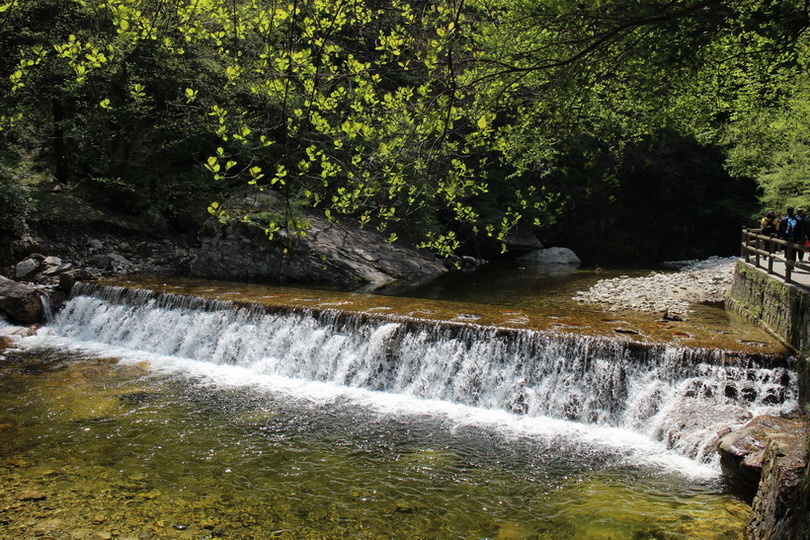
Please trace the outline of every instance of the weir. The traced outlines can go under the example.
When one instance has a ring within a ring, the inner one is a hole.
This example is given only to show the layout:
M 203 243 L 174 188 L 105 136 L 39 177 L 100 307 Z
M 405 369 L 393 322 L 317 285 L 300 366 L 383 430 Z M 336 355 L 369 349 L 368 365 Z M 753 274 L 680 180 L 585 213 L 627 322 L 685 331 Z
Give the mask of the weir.
M 148 290 L 93 284 L 77 284 L 72 297 L 54 319 L 50 332 L 80 342 L 92 342 L 219 365 L 236 366 L 253 373 L 326 383 L 502 411 L 524 416 L 557 418 L 583 423 L 627 429 L 664 443 L 679 454 L 707 463 L 716 460 L 715 447 L 718 433 L 743 424 L 754 414 L 789 414 L 798 407 L 797 380 L 793 358 L 621 340 L 553 332 L 490 327 L 460 322 L 441 322 L 377 313 L 348 313 L 337 310 L 265 305 L 209 299 Z

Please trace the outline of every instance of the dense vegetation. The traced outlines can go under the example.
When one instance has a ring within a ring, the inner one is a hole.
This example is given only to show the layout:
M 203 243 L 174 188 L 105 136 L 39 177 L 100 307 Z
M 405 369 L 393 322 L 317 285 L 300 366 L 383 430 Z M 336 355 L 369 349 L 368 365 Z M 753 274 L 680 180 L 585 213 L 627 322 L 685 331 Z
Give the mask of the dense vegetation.
M 202 199 L 220 220 L 243 219 L 274 233 L 297 224 L 297 210 L 306 204 L 387 232 L 392 242 L 405 236 L 441 253 L 496 243 L 520 228 L 571 246 L 596 262 L 645 262 L 710 254 L 736 245 L 738 227 L 764 208 L 810 204 L 810 158 L 807 5 L 797 0 L 592 0 L 573 2 L 550 0 L 13 0 L 0 2 L 0 228 L 6 238 L 20 232 L 30 202 L 24 187 L 44 180 L 81 190 L 112 209 L 171 220 Z M 245 214 L 216 202 L 245 187 L 279 190 L 287 203 L 284 213 Z

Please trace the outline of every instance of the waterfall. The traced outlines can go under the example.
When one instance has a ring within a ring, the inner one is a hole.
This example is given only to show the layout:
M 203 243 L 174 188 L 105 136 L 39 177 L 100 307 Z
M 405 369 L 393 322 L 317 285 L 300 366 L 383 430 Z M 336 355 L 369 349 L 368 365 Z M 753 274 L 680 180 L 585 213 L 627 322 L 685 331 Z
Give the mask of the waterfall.
M 646 344 L 603 338 L 432 321 L 375 314 L 263 306 L 118 287 L 80 284 L 67 304 L 55 317 L 50 331 L 75 341 L 98 343 L 221 365 L 237 366 L 257 374 L 328 383 L 507 412 L 532 417 L 548 417 L 631 430 L 660 441 L 681 454 L 704 462 L 712 460 L 718 431 L 744 422 L 753 414 L 786 414 L 797 409 L 798 393 L 792 358 L 750 355 L 711 349 L 692 349 L 664 344 Z

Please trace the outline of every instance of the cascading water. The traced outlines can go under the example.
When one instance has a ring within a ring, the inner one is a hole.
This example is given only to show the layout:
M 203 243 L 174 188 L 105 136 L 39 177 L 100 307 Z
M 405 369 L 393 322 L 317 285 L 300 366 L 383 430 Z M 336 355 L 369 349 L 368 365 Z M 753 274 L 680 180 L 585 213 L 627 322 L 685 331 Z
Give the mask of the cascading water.
M 789 359 L 760 358 L 715 350 L 682 348 L 669 345 L 649 345 L 599 338 L 436 322 L 325 310 L 282 309 L 109 286 L 80 285 L 73 297 L 54 319 L 50 332 L 78 342 L 92 342 L 225 366 L 237 366 L 257 375 L 273 375 L 301 381 L 317 381 L 428 400 L 436 400 L 530 417 L 548 417 L 630 430 L 662 442 L 682 455 L 706 462 L 713 460 L 717 431 L 742 423 L 754 413 L 785 414 L 797 408 L 797 382 Z

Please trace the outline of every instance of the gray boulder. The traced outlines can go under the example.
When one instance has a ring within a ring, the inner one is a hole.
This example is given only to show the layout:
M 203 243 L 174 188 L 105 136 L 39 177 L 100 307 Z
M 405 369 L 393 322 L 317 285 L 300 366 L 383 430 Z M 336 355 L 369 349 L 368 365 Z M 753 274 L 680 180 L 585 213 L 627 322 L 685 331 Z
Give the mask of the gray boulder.
M 517 258 L 517 261 L 526 263 L 549 264 L 576 265 L 581 264 L 580 260 L 572 250 L 562 247 L 550 247 L 552 248 L 539 249 L 531 252 L 526 255 Z
M 13 322 L 21 324 L 32 324 L 44 322 L 44 307 L 41 293 L 35 287 L 14 281 L 0 275 L 0 312 Z
M 518 232 L 505 236 L 504 241 L 510 251 L 533 251 L 543 249 L 543 245 L 533 232 L 520 230 Z
M 382 235 L 376 232 L 330 221 L 315 212 L 308 212 L 303 217 L 308 224 L 303 235 L 279 233 L 270 241 L 261 227 L 235 220 L 223 226 L 212 218 L 197 235 L 202 245 L 196 258 L 191 262 L 190 273 L 194 276 L 214 279 L 284 283 L 318 283 L 342 286 L 363 286 L 372 289 L 396 282 L 414 282 L 432 279 L 446 272 L 446 268 L 429 253 L 400 245 L 385 243 Z M 264 193 L 247 200 L 238 201 L 237 205 L 242 213 L 263 212 L 278 206 L 279 202 L 273 194 Z
M 22 279 L 32 274 L 39 268 L 40 264 L 38 261 L 32 258 L 28 258 L 18 263 L 15 267 L 15 277 L 18 279 Z

